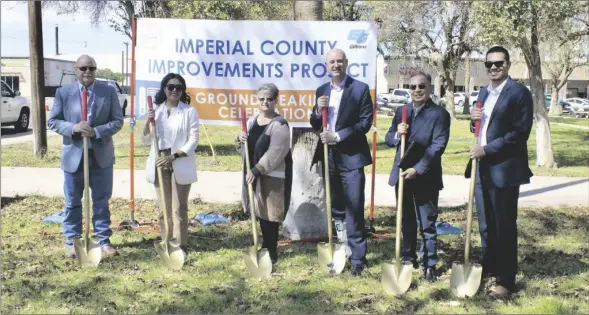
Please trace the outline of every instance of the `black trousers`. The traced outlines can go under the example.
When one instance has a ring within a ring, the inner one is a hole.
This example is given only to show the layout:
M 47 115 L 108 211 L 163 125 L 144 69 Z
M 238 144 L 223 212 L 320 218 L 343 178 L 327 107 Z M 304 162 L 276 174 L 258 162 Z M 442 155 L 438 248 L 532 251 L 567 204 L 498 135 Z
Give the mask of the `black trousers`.
M 410 261 L 416 261 L 417 234 L 418 230 L 422 240 L 420 251 L 423 268 L 435 267 L 438 261 L 437 248 L 437 234 L 436 223 L 438 215 L 438 210 L 439 190 L 435 188 L 430 188 L 426 186 L 421 186 L 411 180 L 406 180 L 404 187 L 402 227 L 402 248 L 401 250 L 403 258 Z M 398 184 L 395 188 L 396 197 L 398 195 Z
M 518 202 L 520 186 L 505 188 L 499 188 L 493 184 L 486 169 L 478 168 L 475 190 L 475 198 L 482 249 L 482 266 L 485 271 L 496 277 L 496 283 L 512 291 L 515 290 L 515 280 L 518 268 L 517 247 L 517 222 Z
M 259 218 L 262 235 L 262 240 L 263 238 L 262 248 L 266 248 L 270 255 L 271 261 L 277 261 L 277 246 L 278 242 L 279 230 L 280 222 L 275 222 L 269 221 Z

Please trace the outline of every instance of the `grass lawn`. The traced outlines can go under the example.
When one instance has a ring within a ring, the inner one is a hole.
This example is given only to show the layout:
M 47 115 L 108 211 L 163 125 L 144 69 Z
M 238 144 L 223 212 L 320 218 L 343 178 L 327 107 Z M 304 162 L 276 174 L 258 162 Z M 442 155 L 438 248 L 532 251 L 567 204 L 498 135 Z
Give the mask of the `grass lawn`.
M 535 161 L 535 128 L 532 132 L 529 142 L 530 162 L 534 174 L 540 176 L 545 175 L 586 177 L 589 172 L 589 132 L 564 126 L 552 125 L 553 148 L 559 169 L 547 169 L 534 167 Z M 213 126 L 205 126 L 209 136 L 214 146 L 216 155 L 216 162 L 213 158 L 204 130 L 201 125 L 200 143 L 197 149 L 199 170 L 216 171 L 239 171 L 241 166 L 240 158 L 232 142 L 241 127 Z M 452 122 L 451 129 L 451 138 L 447 149 L 443 157 L 443 166 L 445 174 L 454 175 L 462 175 L 468 158 L 468 151 L 472 144 L 472 135 L 468 129 L 468 121 L 464 115 L 458 115 L 458 120 Z M 48 137 L 48 154 L 44 160 L 36 160 L 32 155 L 32 143 L 25 143 L 6 146 L 2 147 L 2 166 L 53 167 L 59 167 L 60 159 L 61 137 Z M 384 138 L 392 119 L 388 117 L 379 117 L 378 122 L 377 173 L 389 173 L 393 162 L 395 151 L 384 144 Z M 122 130 L 115 136 L 116 156 L 116 168 L 126 169 L 130 168 L 129 159 L 129 149 L 130 129 L 127 122 Z M 135 137 L 135 169 L 144 169 L 149 150 L 141 142 L 138 136 L 143 125 L 143 121 L 138 121 Z M 371 144 L 372 135 L 367 136 Z M 370 173 L 370 167 L 365 170 Z M 572 121 L 576 119 L 566 119 Z
M 551 122 L 567 124 L 589 127 L 589 119 L 587 118 L 575 118 L 567 116 L 561 116 L 559 117 L 550 117 Z
M 384 294 L 380 283 L 381 261 L 392 258 L 394 241 L 369 241 L 367 271 L 359 278 L 350 277 L 349 269 L 339 276 L 328 276 L 318 270 L 315 244 L 299 244 L 280 247 L 277 269 L 272 278 L 260 281 L 249 278 L 242 259 L 245 249 L 250 245 L 249 222 L 243 215 L 238 204 L 205 204 L 194 200 L 189 204 L 191 217 L 200 212 L 217 211 L 233 218 L 233 225 L 201 226 L 191 227 L 187 261 L 182 271 L 170 271 L 163 267 L 154 248 L 155 235 L 141 232 L 115 232 L 111 240 L 120 249 L 120 255 L 104 262 L 96 269 L 80 269 L 73 260 L 65 259 L 60 226 L 41 223 L 42 218 L 61 209 L 64 199 L 33 196 L 2 199 L 2 313 L 235 313 L 445 313 L 558 313 L 589 313 L 589 245 L 585 239 L 589 229 L 589 208 L 535 209 L 521 209 L 518 220 L 520 237 L 518 286 L 520 290 L 511 301 L 494 301 L 480 294 L 468 300 L 455 299 L 449 290 L 449 270 L 453 261 L 462 259 L 463 236 L 439 236 L 440 280 L 432 285 L 423 281 L 418 270 L 414 272 L 412 288 L 404 295 L 396 298 Z M 137 218 L 144 224 L 155 220 L 155 201 L 138 201 Z M 439 218 L 464 228 L 464 207 L 442 210 Z M 111 200 L 113 224 L 118 224 L 125 216 L 125 200 Z M 378 208 L 376 221 L 383 227 L 391 227 L 394 221 L 390 208 Z M 475 233 L 474 257 L 480 255 L 478 233 Z

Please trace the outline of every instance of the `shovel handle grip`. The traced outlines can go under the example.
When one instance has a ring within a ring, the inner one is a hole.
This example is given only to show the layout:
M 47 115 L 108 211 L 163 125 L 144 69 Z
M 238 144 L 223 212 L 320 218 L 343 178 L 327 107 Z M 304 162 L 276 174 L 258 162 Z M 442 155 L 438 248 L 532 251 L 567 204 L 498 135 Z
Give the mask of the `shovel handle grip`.
M 148 95 L 147 101 L 148 105 L 148 109 L 153 109 L 153 100 L 151 94 L 149 97 Z M 155 126 L 155 119 L 151 121 L 152 126 Z
M 404 107 L 402 109 L 402 123 L 406 124 L 407 120 L 407 109 L 408 108 Z
M 87 88 L 85 87 L 83 87 L 82 92 L 82 105 L 81 103 L 82 109 L 82 119 L 83 121 L 87 121 L 87 105 L 88 97 L 87 99 L 88 93 Z
M 327 127 L 327 121 L 328 109 L 327 107 L 323 107 L 322 110 L 322 125 L 325 130 Z
M 480 119 L 475 121 L 475 128 L 474 133 L 476 138 L 478 138 L 480 133 L 481 121 Z M 482 104 L 480 103 L 476 103 L 476 108 L 478 109 L 482 108 Z

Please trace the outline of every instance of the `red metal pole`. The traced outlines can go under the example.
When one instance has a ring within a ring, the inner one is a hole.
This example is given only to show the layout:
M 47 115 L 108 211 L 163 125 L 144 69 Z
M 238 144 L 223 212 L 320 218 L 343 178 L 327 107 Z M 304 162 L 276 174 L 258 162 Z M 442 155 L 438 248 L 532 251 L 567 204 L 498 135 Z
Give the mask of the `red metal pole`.
M 134 16 L 131 21 L 132 35 L 131 43 L 132 47 L 131 62 L 132 62 L 131 71 L 131 95 L 130 106 L 131 104 L 130 113 L 130 152 L 129 156 L 130 160 L 130 210 L 132 218 L 133 219 L 135 209 L 134 192 L 134 135 L 135 117 L 134 113 L 135 105 L 135 58 L 136 34 L 136 19 Z

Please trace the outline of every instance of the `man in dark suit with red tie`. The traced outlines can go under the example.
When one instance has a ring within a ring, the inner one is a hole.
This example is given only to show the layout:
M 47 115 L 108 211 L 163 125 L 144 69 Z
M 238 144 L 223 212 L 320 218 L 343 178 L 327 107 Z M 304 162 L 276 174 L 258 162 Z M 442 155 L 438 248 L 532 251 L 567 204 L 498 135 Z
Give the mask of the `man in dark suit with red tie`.
M 385 138 L 385 143 L 391 147 L 398 147 L 389 181 L 389 185 L 394 187 L 398 195 L 399 171 L 406 181 L 403 194 L 402 241 L 402 260 L 413 262 L 414 269 L 418 267 L 416 254 L 417 232 L 417 226 L 422 237 L 421 256 L 423 273 L 426 280 L 431 281 L 436 281 L 436 265 L 438 261 L 437 250 L 437 235 L 436 222 L 438 214 L 438 206 L 439 192 L 443 187 L 441 157 L 445 150 L 449 140 L 450 130 L 450 116 L 446 109 L 435 104 L 430 97 L 432 88 L 431 81 L 431 76 L 418 70 L 410 77 L 410 86 L 412 102 L 397 109 L 395 116 Z M 400 158 L 400 138 L 403 134 L 407 135 L 409 145 L 404 159 L 411 156 L 415 159 L 402 171 L 399 166 Z M 401 121 L 403 107 L 407 108 L 407 124 Z
M 504 47 L 496 46 L 487 51 L 485 65 L 491 83 L 480 90 L 477 102 L 484 106 L 480 109 L 474 108 L 471 114 L 471 131 L 474 132 L 474 121 L 481 120 L 480 142 L 470 150 L 470 157 L 479 159 L 475 191 L 475 199 L 483 252 L 482 263 L 484 276 L 496 276 L 496 285 L 490 292 L 491 297 L 504 298 L 515 290 L 515 279 L 517 271 L 517 216 L 520 185 L 529 183 L 533 172 L 529 169 L 527 143 L 533 123 L 533 101 L 531 93 L 524 85 L 509 78 L 510 59 L 508 51 Z
M 326 55 L 326 66 L 332 77 L 331 81 L 320 86 L 316 92 L 316 104 L 310 119 L 310 123 L 315 130 L 322 130 L 321 108 L 328 107 L 327 129 L 321 132 L 320 136 L 321 140 L 317 147 L 312 164 L 320 160 L 323 156 L 323 144 L 327 143 L 329 147 L 329 159 L 332 207 L 333 216 L 338 234 L 338 239 L 346 244 L 347 255 L 352 265 L 351 275 L 359 276 L 364 269 L 367 243 L 365 232 L 364 216 L 365 190 L 365 178 L 364 167 L 371 164 L 372 160 L 366 136 L 372 125 L 373 119 L 373 105 L 368 85 L 352 78 L 346 74 L 348 61 L 344 52 L 340 49 L 334 49 Z

